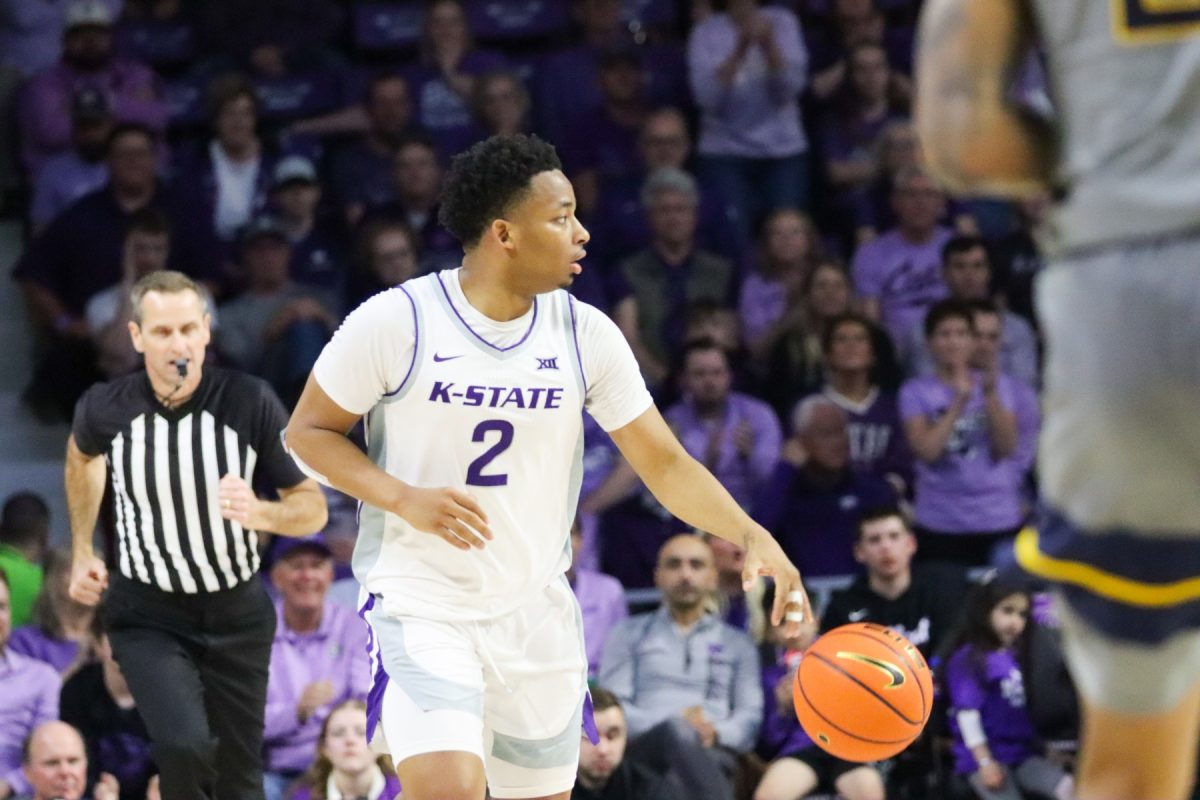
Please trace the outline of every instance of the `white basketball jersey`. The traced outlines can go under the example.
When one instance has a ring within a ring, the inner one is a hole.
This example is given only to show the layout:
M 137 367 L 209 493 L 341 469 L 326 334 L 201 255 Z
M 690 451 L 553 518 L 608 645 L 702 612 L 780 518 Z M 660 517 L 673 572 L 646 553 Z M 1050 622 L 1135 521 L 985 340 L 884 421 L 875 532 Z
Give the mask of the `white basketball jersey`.
M 415 487 L 458 487 L 477 497 L 495 537 L 481 550 L 460 551 L 433 534 L 415 530 L 398 516 L 364 504 L 360 512 L 360 532 L 353 560 L 354 575 L 371 592 L 382 597 L 385 611 L 446 620 L 481 619 L 507 613 L 533 598 L 570 566 L 569 532 L 581 484 L 583 440 L 582 412 L 588 389 L 578 335 L 578 311 L 603 316 L 559 290 L 536 297 L 532 310 L 514 324 L 507 346 L 498 346 L 469 324 L 479 313 L 464 307 L 456 269 L 416 279 L 373 299 L 355 314 L 327 347 L 314 373 L 333 399 L 359 414 L 353 391 L 339 388 L 337 373 L 356 381 L 350 368 L 369 372 L 378 368 L 396 375 L 365 416 L 369 457 L 390 474 Z M 635 389 L 608 394 L 620 398 L 619 420 L 610 410 L 609 427 L 628 422 L 650 404 L 630 353 Z M 373 360 L 364 351 L 381 345 L 379 326 L 412 332 L 411 345 Z M 594 338 L 609 340 L 607 329 Z M 592 361 L 626 361 L 609 357 Z

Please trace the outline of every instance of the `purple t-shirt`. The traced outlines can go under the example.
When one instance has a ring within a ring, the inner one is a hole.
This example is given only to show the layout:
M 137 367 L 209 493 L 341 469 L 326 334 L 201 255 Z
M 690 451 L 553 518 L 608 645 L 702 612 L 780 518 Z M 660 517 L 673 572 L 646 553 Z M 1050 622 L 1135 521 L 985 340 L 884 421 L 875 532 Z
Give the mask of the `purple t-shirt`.
M 985 533 L 1015 528 L 1021 521 L 1019 449 L 1013 456 L 997 460 L 992 454 L 982 388 L 976 374 L 973 390 L 940 458 L 931 463 L 916 458 L 915 518 L 918 525 L 935 531 L 949 533 Z M 922 415 L 934 423 L 946 412 L 954 397 L 954 390 L 934 376 L 911 378 L 902 387 L 899 400 L 900 416 L 905 421 Z M 1011 412 L 1016 408 L 1016 392 L 1013 380 L 1002 374 L 996 385 L 1002 405 Z
M 787 309 L 787 294 L 785 285 L 780 281 L 768 279 L 756 270 L 746 275 L 742 283 L 738 306 L 738 310 L 744 340 L 753 341 L 763 334 L 770 326 L 782 318 Z
M 1007 648 L 987 653 L 981 666 L 976 650 L 970 645 L 965 645 L 952 655 L 947 664 L 945 675 L 950 707 L 948 712 L 954 740 L 955 769 L 958 774 L 970 774 L 979 769 L 976 761 L 964 743 L 956 719 L 956 711 L 976 709 L 980 713 L 982 725 L 992 757 L 1004 765 L 1016 766 L 1035 754 L 1036 733 L 1026 707 L 1026 697 L 1022 673 L 1013 651 Z
M 953 233 L 948 228 L 937 228 L 925 243 L 913 244 L 904 239 L 898 230 L 892 230 L 860 247 L 853 259 L 853 277 L 856 291 L 860 297 L 878 300 L 880 309 L 880 320 L 898 347 L 906 343 L 906 336 L 913 326 L 921 323 L 929 306 L 948 295 L 948 290 L 943 281 L 941 269 L 941 250 Z
M 720 442 L 714 461 L 705 464 L 743 509 L 749 509 L 778 461 L 782 444 L 782 432 L 779 420 L 769 405 L 751 396 L 731 391 L 722 420 L 718 422 L 705 421 L 698 414 L 689 398 L 668 409 L 664 416 L 688 452 L 702 463 L 706 462 L 707 444 L 714 426 L 721 427 Z M 749 457 L 742 457 L 734 443 L 735 432 L 744 421 L 753 432 L 753 445 Z
M 862 402 L 856 402 L 840 394 L 827 385 L 821 394 L 837 405 L 846 413 L 851 465 L 856 471 L 879 477 L 894 473 L 910 483 L 913 469 L 913 457 L 903 430 L 895 394 L 874 387 Z
M 419 65 L 404 74 L 409 83 L 416 117 L 421 126 L 430 133 L 443 155 L 448 157 L 466 148 L 478 138 L 478 130 L 468 102 L 446 83 L 437 69 L 426 65 Z M 509 65 L 504 56 L 498 53 L 481 50 L 474 50 L 464 55 L 459 66 L 461 73 L 478 76 L 491 71 L 506 69 Z
M 42 661 L 52 666 L 57 672 L 61 673 L 72 664 L 78 654 L 79 644 L 73 640 L 52 638 L 40 628 L 34 625 L 26 625 L 13 630 L 7 646 L 13 651 Z

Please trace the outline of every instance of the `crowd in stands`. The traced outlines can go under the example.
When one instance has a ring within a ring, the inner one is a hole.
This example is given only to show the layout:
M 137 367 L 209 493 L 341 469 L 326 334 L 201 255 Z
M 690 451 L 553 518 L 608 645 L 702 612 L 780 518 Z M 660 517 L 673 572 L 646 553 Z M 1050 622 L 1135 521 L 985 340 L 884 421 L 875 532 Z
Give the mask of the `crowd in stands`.
M 0 114 L 0 193 L 26 224 L 28 242 L 13 269 L 36 329 L 37 363 L 22 400 L 42 420 L 67 420 L 88 385 L 139 367 L 127 333 L 130 285 L 150 271 L 171 267 L 198 279 L 208 295 L 214 333 L 210 357 L 264 378 L 290 406 L 329 335 L 362 300 L 415 276 L 458 266 L 462 247 L 438 222 L 440 181 L 452 155 L 492 134 L 533 132 L 555 143 L 592 240 L 572 293 L 612 315 L 678 438 L 781 543 L 806 578 L 841 586 L 801 639 L 788 641 L 764 618 L 763 597 L 742 595 L 738 547 L 691 533 L 652 498 L 594 420 L 585 419 L 584 477 L 570 580 L 581 602 L 600 745 L 583 744 L 576 795 L 585 798 L 744 798 L 794 800 L 814 792 L 856 799 L 963 795 L 1070 797 L 1069 745 L 1077 733 L 1049 610 L 1023 586 L 975 598 L 960 621 L 972 577 L 996 562 L 1036 507 L 1039 345 L 1031 281 L 1041 265 L 1031 234 L 1045 206 L 946 197 L 926 172 L 911 122 L 913 30 L 920 0 L 533 0 L 0 0 Z M 67 555 L 47 547 L 49 513 L 35 496 L 17 494 L 5 503 L 0 538 L 0 797 L 157 797 L 153 753 L 104 636 L 104 617 L 66 597 Z M 267 798 L 393 797 L 400 789 L 388 764 L 366 749 L 366 647 L 347 566 L 354 507 L 332 496 L 330 530 L 268 550 L 265 574 L 278 608 L 266 718 Z M 840 762 L 820 750 L 797 725 L 788 686 L 804 647 L 821 630 L 860 620 L 896 626 L 939 668 L 941 701 L 928 733 L 896 760 L 870 766 Z M 1000 632 L 991 612 L 999 606 L 1012 618 Z

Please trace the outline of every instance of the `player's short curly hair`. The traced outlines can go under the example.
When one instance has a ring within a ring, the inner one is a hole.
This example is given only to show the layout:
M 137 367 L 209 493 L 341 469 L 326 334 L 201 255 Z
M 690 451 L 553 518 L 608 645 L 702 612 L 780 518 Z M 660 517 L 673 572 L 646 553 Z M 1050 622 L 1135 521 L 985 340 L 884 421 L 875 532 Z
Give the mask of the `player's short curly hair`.
M 502 216 L 529 191 L 531 179 L 541 172 L 563 169 L 553 145 L 532 135 L 517 134 L 490 137 L 454 157 L 444 182 L 438 221 L 468 249 L 476 245 L 491 222 Z

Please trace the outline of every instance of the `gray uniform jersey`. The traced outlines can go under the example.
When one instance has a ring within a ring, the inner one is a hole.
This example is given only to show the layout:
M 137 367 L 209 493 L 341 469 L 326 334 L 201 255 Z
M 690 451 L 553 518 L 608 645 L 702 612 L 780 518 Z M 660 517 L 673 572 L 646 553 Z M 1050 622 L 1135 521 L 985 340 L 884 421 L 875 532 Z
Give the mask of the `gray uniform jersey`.
M 1067 194 L 1054 211 L 1045 230 L 1043 244 L 1050 254 L 1200 229 L 1200 0 L 1031 0 L 1048 60 L 1051 88 L 1059 118 L 1061 152 L 1058 177 Z

